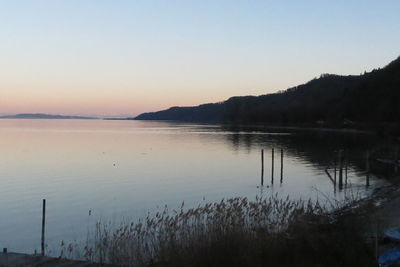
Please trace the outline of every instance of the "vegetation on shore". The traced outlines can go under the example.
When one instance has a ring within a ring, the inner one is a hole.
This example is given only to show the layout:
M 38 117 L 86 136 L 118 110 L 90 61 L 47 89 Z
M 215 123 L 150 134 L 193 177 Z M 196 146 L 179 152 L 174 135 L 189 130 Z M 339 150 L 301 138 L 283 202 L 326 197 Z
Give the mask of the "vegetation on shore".
M 257 96 L 250 96 L 232 97 L 222 102 L 205 104 L 193 107 L 172 107 L 166 110 L 141 114 L 134 119 L 140 120 L 171 120 L 191 122 L 203 122 L 237 124 L 264 124 L 285 126 L 290 125 L 313 127 L 320 127 L 374 129 L 390 133 L 400 133 L 398 122 L 400 115 L 400 109 L 398 104 L 400 100 L 400 57 L 384 67 L 361 75 L 351 75 L 345 76 L 329 74 L 324 74 L 304 84 L 287 89 L 276 93 Z
M 108 224 L 97 223 L 95 234 L 89 237 L 83 248 L 72 244 L 65 246 L 62 255 L 67 257 L 78 256 L 90 261 L 110 263 L 118 265 L 143 267 L 160 266 L 374 266 L 374 254 L 364 242 L 361 225 L 353 217 L 351 212 L 337 212 L 346 210 L 349 206 L 339 205 L 323 205 L 309 201 L 295 201 L 288 199 L 279 199 L 276 195 L 269 198 L 257 198 L 252 201 L 242 198 L 227 199 L 217 203 L 201 205 L 196 208 L 186 209 L 182 203 L 180 210 L 169 211 L 167 207 L 162 211 L 136 222 L 125 223 L 116 229 L 111 229 Z

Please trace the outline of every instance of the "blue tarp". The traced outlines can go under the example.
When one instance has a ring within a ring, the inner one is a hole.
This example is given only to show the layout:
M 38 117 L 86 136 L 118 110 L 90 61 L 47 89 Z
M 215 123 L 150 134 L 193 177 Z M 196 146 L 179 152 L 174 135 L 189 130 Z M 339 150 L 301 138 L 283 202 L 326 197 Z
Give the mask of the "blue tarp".
M 379 255 L 378 259 L 378 263 L 381 264 L 385 265 L 396 264 L 400 263 L 400 248 L 395 248 L 386 251 Z
M 400 228 L 394 228 L 387 230 L 385 233 L 385 237 L 389 238 L 390 239 L 395 241 L 399 241 L 400 243 Z

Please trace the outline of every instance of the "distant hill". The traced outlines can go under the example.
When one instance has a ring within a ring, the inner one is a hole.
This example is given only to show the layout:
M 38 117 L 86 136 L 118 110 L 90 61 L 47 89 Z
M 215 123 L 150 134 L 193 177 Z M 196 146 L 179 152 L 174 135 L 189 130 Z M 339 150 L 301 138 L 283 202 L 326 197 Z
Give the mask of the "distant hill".
M 193 107 L 172 107 L 166 110 L 141 114 L 133 119 L 140 120 L 171 120 L 191 122 L 209 122 L 243 124 L 265 124 L 292 125 L 339 126 L 388 124 L 397 126 L 400 119 L 400 56 L 384 68 L 371 71 L 362 75 L 351 76 L 344 76 L 329 74 L 325 74 L 304 84 L 275 93 L 266 95 L 233 97 L 223 102 L 206 104 Z
M 55 115 L 36 113 L 22 113 L 24 114 L 20 114 L 10 115 L 0 116 L 0 119 L 97 119 L 94 117 L 77 116 L 59 115 Z

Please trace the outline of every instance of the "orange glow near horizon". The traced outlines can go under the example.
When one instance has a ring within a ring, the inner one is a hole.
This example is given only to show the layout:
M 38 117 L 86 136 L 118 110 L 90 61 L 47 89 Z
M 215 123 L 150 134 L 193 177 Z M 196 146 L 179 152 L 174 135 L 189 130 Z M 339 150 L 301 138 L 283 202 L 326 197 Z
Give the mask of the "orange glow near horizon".
M 34 94 L 20 94 L 12 93 L 4 97 L 4 92 L 2 92 L 2 97 L 0 100 L 0 114 L 35 113 L 81 115 L 115 116 L 122 115 L 137 115 L 143 112 L 149 112 L 168 108 L 172 106 L 192 106 L 204 103 L 221 101 L 225 99 L 225 96 L 214 96 L 214 98 L 203 95 L 197 95 L 193 94 L 188 96 L 183 95 L 174 97 L 172 92 L 170 96 L 168 94 L 146 95 L 143 93 L 128 93 L 125 95 L 115 95 L 111 92 L 94 95 L 90 95 L 86 93 L 80 93 L 76 95 L 59 94 L 59 95 L 47 93 L 39 96 Z
M 232 3 L 228 1 L 180 1 L 176 2 L 152 1 L 96 1 L 89 3 L 78 1 L 46 1 L 2 2 L 0 13 L 2 20 L 0 27 L 0 114 L 33 113 L 95 115 L 111 116 L 126 115 L 134 116 L 143 112 L 155 111 L 173 106 L 191 106 L 206 103 L 223 101 L 232 96 L 257 95 L 271 93 L 304 83 L 324 73 L 345 74 L 359 74 L 385 65 L 399 56 L 400 35 L 392 34 L 399 31 L 398 15 L 399 1 L 393 1 L 384 5 L 377 1 L 367 1 L 361 6 L 357 3 L 307 1 L 303 2 L 259 1 Z
M 108 116 L 129 115 L 134 116 L 144 112 L 154 111 L 168 108 L 172 106 L 193 106 L 201 104 L 223 101 L 234 95 L 258 95 L 268 92 L 262 87 L 257 88 L 257 82 L 246 79 L 240 80 L 239 76 L 225 77 L 223 81 L 217 80 L 214 76 L 213 80 L 187 73 L 182 80 L 175 78 L 181 70 L 169 70 L 170 76 L 157 80 L 146 77 L 131 77 L 127 75 L 114 75 L 118 78 L 101 75 L 96 79 L 96 72 L 85 78 L 72 76 L 67 79 L 62 77 L 57 80 L 21 79 L 27 70 L 21 69 L 21 75 L 10 76 L 1 86 L 5 89 L 0 90 L 0 114 L 33 113 L 63 114 L 70 115 L 91 115 Z M 117 71 L 110 69 L 106 72 L 110 73 Z M 252 90 L 244 90 L 244 88 L 256 88 Z

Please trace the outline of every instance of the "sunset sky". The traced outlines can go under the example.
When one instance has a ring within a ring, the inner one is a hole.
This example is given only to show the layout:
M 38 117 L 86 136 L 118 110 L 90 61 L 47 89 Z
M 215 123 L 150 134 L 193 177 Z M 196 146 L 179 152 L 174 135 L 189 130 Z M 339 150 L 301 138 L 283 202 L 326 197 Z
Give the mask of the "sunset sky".
M 256 95 L 274 92 L 305 82 L 323 73 L 356 74 L 386 65 L 400 55 L 400 0 L 320 1 L 237 1 L 227 0 L 175 1 L 171 0 L 157 1 L 145 0 L 141 1 L 65 0 L 0 1 L 0 114 L 27 113 L 75 114 L 108 116 L 131 115 L 162 109 L 172 106 L 184 106 L 221 101 L 234 95 Z

